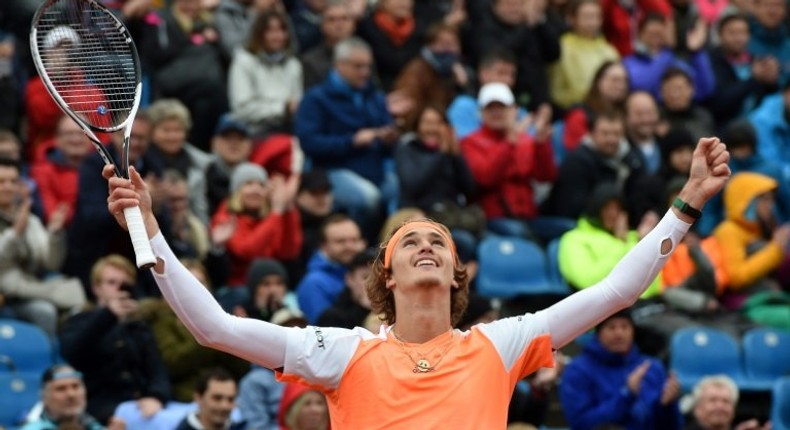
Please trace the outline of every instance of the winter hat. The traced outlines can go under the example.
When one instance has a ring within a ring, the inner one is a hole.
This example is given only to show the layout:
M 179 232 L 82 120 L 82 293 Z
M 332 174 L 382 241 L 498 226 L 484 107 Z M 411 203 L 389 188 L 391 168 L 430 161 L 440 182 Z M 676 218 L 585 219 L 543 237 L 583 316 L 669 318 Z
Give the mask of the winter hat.
M 44 39 L 43 46 L 47 49 L 51 49 L 63 43 L 70 43 L 76 46 L 80 44 L 80 38 L 77 32 L 69 26 L 62 25 L 56 27 L 49 32 Z
M 250 265 L 247 274 L 247 280 L 246 284 L 252 297 L 254 297 L 254 292 L 258 285 L 264 277 L 272 275 L 277 275 L 282 278 L 286 285 L 288 284 L 288 275 L 284 266 L 277 260 L 266 258 L 260 258 L 254 260 Z
M 237 192 L 245 183 L 252 181 L 259 181 L 262 183 L 266 183 L 268 178 L 267 172 L 259 165 L 252 163 L 244 162 L 234 168 L 231 176 L 230 187 L 230 192 L 233 193 Z

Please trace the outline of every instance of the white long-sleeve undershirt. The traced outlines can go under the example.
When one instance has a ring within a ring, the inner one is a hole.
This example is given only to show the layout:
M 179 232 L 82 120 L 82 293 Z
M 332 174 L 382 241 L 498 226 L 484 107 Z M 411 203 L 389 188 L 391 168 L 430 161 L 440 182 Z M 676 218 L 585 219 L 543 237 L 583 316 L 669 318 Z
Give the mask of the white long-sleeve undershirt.
M 164 261 L 164 272 L 160 274 L 151 269 L 164 297 L 184 324 L 201 344 L 227 352 L 268 368 L 276 369 L 284 366 L 287 341 L 290 332 L 300 329 L 283 327 L 259 320 L 236 317 L 226 313 L 206 288 L 182 265 L 159 232 L 151 241 L 154 253 Z M 623 258 L 606 278 L 594 286 L 575 293 L 541 312 L 547 320 L 553 348 L 559 349 L 610 315 L 634 303 L 657 275 L 671 252 L 691 226 L 681 220 L 670 210 L 656 227 L 631 250 Z M 668 252 L 661 253 L 662 245 L 668 240 L 668 245 L 663 245 Z

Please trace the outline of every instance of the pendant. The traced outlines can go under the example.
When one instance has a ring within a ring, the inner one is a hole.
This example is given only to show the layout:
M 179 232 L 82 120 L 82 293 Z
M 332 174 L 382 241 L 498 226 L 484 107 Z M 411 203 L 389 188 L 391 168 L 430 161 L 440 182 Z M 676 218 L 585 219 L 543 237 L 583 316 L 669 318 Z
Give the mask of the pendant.
M 421 359 L 419 360 L 418 360 L 414 369 L 414 373 L 427 373 L 434 369 L 432 369 L 429 362 L 425 359 Z

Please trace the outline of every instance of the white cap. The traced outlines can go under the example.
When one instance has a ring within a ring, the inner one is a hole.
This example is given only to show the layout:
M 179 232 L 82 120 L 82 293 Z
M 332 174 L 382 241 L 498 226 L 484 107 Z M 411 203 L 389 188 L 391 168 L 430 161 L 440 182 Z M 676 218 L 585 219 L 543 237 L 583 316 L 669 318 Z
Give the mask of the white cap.
M 62 25 L 57 27 L 56 27 L 49 32 L 44 39 L 43 45 L 46 49 L 50 49 L 64 42 L 69 42 L 75 45 L 80 45 L 80 38 L 77 32 L 69 26 Z
M 514 105 L 515 101 L 514 96 L 510 88 L 506 85 L 502 83 L 487 83 L 480 89 L 478 97 L 478 104 L 480 107 L 484 107 L 494 102 L 498 102 L 508 106 Z

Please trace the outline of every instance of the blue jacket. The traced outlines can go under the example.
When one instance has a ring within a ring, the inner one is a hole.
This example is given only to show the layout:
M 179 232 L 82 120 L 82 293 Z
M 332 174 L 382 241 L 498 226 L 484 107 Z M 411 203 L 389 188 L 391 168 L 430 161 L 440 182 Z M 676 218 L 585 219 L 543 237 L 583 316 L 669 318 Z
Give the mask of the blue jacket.
M 779 63 L 780 69 L 780 83 L 787 82 L 790 77 L 790 33 L 785 26 L 785 24 L 781 24 L 778 28 L 772 29 L 768 29 L 758 23 L 755 18 L 750 18 L 750 31 L 751 35 L 748 45 L 748 52 L 755 58 L 759 58 L 769 56 L 776 58 Z
M 59 428 L 59 424 L 51 419 L 46 413 L 42 413 L 38 420 L 30 422 L 19 428 L 22 430 L 56 430 Z M 79 426 L 87 430 L 103 430 L 106 428 L 91 416 L 83 413 L 79 420 Z
M 237 406 L 248 428 L 258 430 L 280 430 L 277 418 L 278 410 L 282 396 L 284 385 L 277 381 L 274 372 L 270 369 L 254 366 L 252 370 L 242 378 L 239 384 L 239 391 L 237 401 Z
M 790 168 L 790 125 L 785 118 L 786 110 L 782 94 L 777 94 L 764 99 L 761 105 L 753 112 L 749 115 L 749 119 L 756 130 L 757 134 L 757 153 L 767 160 L 774 160 L 782 164 L 784 169 Z
M 392 119 L 388 111 L 385 95 L 371 84 L 360 90 L 352 88 L 333 70 L 324 82 L 310 89 L 301 101 L 294 119 L 294 132 L 299 139 L 302 149 L 316 167 L 328 169 L 349 169 L 376 184 L 381 184 L 384 177 L 384 162 L 391 152 L 390 146 L 378 141 L 369 146 L 354 147 L 352 140 L 355 133 L 361 129 L 382 127 L 392 124 Z
M 564 371 L 560 388 L 560 398 L 567 421 L 573 430 L 593 430 L 604 424 L 612 424 L 625 427 L 629 430 L 668 430 L 679 429 L 682 425 L 682 418 L 676 400 L 665 407 L 660 405 L 660 398 L 667 375 L 663 366 L 658 360 L 641 354 L 634 345 L 627 355 L 614 354 L 604 349 L 595 336 L 585 347 L 582 354 L 574 358 Z M 629 373 L 646 360 L 650 360 L 651 364 L 642 381 L 641 390 L 638 396 L 633 395 L 627 387 L 626 381 Z
M 304 314 L 309 324 L 314 325 L 325 310 L 331 307 L 345 287 L 345 278 L 346 269 L 343 265 L 329 260 L 319 249 L 309 261 L 307 267 L 307 272 L 297 287 L 297 298 L 300 309 Z
M 651 93 L 656 99 L 660 101 L 660 85 L 662 77 L 669 68 L 674 66 L 682 69 L 688 73 L 692 80 L 694 88 L 694 101 L 705 100 L 713 92 L 715 85 L 715 79 L 710 59 L 704 49 L 690 56 L 687 62 L 680 59 L 669 49 L 664 49 L 658 54 L 652 57 L 642 53 L 635 53 L 623 59 L 623 63 L 627 70 L 630 81 L 631 91 L 643 90 Z

